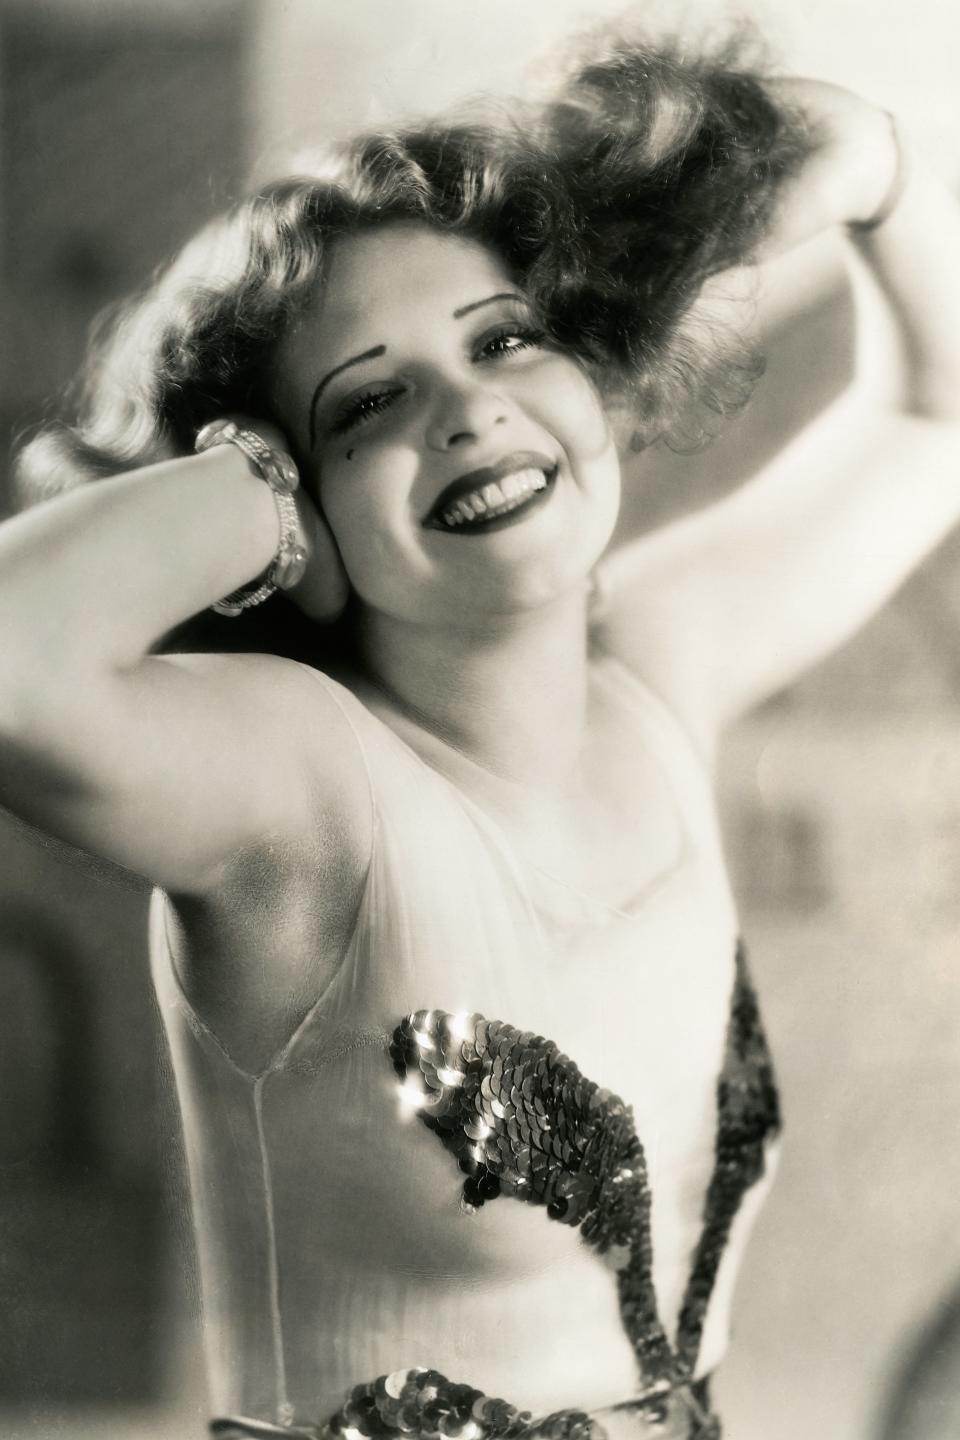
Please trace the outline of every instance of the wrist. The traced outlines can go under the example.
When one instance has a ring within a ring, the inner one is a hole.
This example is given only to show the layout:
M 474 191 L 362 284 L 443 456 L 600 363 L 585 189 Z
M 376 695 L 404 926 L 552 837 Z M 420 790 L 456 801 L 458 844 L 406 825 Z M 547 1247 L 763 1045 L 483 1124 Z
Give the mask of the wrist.
M 905 179 L 901 140 L 891 113 L 840 87 L 826 82 L 795 77 L 780 77 L 767 82 L 774 98 L 798 116 L 807 129 L 808 153 L 805 163 L 786 190 L 787 211 L 784 224 L 788 240 L 806 238 L 824 228 L 844 226 L 852 230 L 882 223 L 895 205 Z
M 231 592 L 213 605 L 213 609 L 222 615 L 236 617 L 244 610 L 261 604 L 278 590 L 289 590 L 303 577 L 308 557 L 300 514 L 295 497 L 299 484 L 298 468 L 287 452 L 267 442 L 262 427 L 254 429 L 239 425 L 233 419 L 218 419 L 203 426 L 196 437 L 195 448 L 199 454 L 223 445 L 234 447 L 246 457 L 251 472 L 266 485 L 272 498 L 279 538 L 270 563 L 253 581 Z
M 885 125 L 886 134 L 885 145 L 875 143 L 872 153 L 873 166 L 866 171 L 867 192 L 858 203 L 858 212 L 846 221 L 848 228 L 855 233 L 863 234 L 880 228 L 898 208 L 909 182 L 911 167 L 896 119 L 891 112 L 884 111 L 880 113 Z

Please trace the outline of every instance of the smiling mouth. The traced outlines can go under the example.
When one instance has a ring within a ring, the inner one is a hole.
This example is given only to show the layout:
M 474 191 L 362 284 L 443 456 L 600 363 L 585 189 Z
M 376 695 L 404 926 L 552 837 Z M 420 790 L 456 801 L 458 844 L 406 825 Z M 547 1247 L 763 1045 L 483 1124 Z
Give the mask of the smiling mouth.
M 474 472 L 449 486 L 438 499 L 424 523 L 426 527 L 462 534 L 478 533 L 501 527 L 546 498 L 556 478 L 558 466 L 545 457 L 526 454 L 507 458 L 495 466 Z

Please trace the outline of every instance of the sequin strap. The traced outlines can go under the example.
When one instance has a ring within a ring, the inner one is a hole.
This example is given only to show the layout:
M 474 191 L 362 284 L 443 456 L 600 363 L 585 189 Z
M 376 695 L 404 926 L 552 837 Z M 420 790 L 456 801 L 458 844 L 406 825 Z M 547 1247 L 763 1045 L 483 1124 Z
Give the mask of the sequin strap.
M 551 1218 L 576 1228 L 597 1253 L 607 1255 L 617 1272 L 622 1318 L 644 1381 L 672 1384 L 681 1378 L 657 1314 L 651 1262 L 650 1199 L 645 1160 L 629 1108 L 620 1098 L 584 1077 L 574 1063 L 552 1042 L 499 1021 L 421 1009 L 404 1019 L 395 1031 L 390 1053 L 408 1099 L 464 1171 L 463 1204 L 472 1210 L 504 1193 L 545 1208 Z
M 218 1440 L 263 1440 L 283 1436 L 291 1440 L 447 1440 L 610 1440 L 611 1435 L 629 1434 L 632 1440 L 720 1440 L 720 1426 L 711 1413 L 705 1380 L 658 1397 L 636 1398 L 592 1415 L 577 1409 L 560 1410 L 535 1420 L 529 1413 L 466 1385 L 452 1382 L 438 1372 L 413 1368 L 354 1387 L 347 1402 L 325 1424 L 306 1427 L 285 1427 L 242 1417 L 223 1417 L 210 1423 L 210 1434 Z
M 411 1368 L 354 1388 L 348 1401 L 326 1426 L 323 1440 L 361 1440 L 386 1440 L 406 1434 L 421 1440 L 443 1440 L 447 1437 L 458 1437 L 462 1440 L 605 1440 L 605 1432 L 582 1410 L 566 1409 L 536 1420 L 527 1412 L 465 1384 L 453 1382 L 435 1370 Z
M 409 1368 L 354 1387 L 346 1403 L 324 1424 L 314 1427 L 287 1428 L 240 1417 L 224 1417 L 211 1423 L 210 1434 L 220 1440 L 266 1440 L 277 1435 L 302 1440 L 428 1440 L 609 1440 L 609 1432 L 601 1419 L 578 1409 L 563 1409 L 539 1418 L 465 1384 L 454 1383 L 435 1370 Z M 598 1414 L 612 1419 L 618 1434 L 626 1427 L 636 1440 L 717 1440 L 720 1434 L 710 1416 L 705 1387 L 701 1384 L 660 1396 L 640 1397 Z
M 737 948 L 735 981 L 724 1065 L 718 1081 L 716 1159 L 706 1198 L 703 1228 L 695 1253 L 679 1321 L 676 1346 L 682 1364 L 691 1371 L 696 1362 L 705 1318 L 721 1259 L 728 1241 L 731 1227 L 745 1194 L 764 1174 L 766 1145 L 780 1130 L 780 1111 L 773 1067 L 749 973 L 743 944 Z

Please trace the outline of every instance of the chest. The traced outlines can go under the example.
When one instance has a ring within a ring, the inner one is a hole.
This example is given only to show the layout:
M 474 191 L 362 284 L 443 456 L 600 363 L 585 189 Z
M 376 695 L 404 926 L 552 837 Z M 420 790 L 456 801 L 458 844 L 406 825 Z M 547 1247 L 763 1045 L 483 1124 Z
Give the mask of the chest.
M 449 781 L 457 796 L 487 828 L 490 839 L 508 849 L 531 878 L 539 875 L 602 907 L 634 913 L 694 853 L 722 864 L 710 783 L 699 762 L 671 722 L 672 733 L 664 734 L 663 717 L 625 704 L 606 682 L 595 681 L 581 746 L 565 766 L 542 776 L 535 765 L 523 783 L 490 773 L 443 746 L 425 741 L 430 768 Z
M 402 792 L 386 794 L 380 809 L 374 857 L 350 952 L 324 1004 L 325 1025 L 316 1031 L 321 1052 L 330 1022 L 389 1034 L 403 1016 L 424 1008 L 483 1015 L 555 1041 L 583 1073 L 630 1104 L 654 1168 L 684 1184 L 691 1165 L 699 1173 L 710 1150 L 716 1093 L 731 997 L 736 925 L 720 857 L 698 845 L 659 775 L 667 848 L 625 844 L 628 906 L 621 908 L 590 892 L 589 875 L 562 863 L 571 853 L 562 849 L 555 869 L 533 861 L 521 850 L 522 839 L 438 775 L 421 773 Z M 635 863 L 641 856 L 653 862 L 637 876 Z M 351 1123 L 362 1123 L 362 1102 Z
M 382 732 L 373 758 L 378 800 L 377 842 L 350 955 L 331 1001 L 389 1032 L 401 1016 L 426 1006 L 487 1015 L 555 1040 L 585 1073 L 632 1105 L 639 1126 L 671 1165 L 702 1152 L 715 1098 L 733 979 L 736 919 L 722 855 L 708 777 L 685 741 L 656 712 L 638 709 L 598 684 L 583 750 L 568 780 L 548 786 L 511 786 L 447 753 L 428 757 Z

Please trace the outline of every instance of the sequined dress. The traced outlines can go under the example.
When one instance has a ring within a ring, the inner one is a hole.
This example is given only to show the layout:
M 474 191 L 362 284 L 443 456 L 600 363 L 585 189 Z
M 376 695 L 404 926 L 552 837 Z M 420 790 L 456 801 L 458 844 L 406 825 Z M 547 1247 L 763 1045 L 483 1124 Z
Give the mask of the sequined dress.
M 621 909 L 580 893 L 518 857 L 495 822 L 349 692 L 313 671 L 350 725 L 369 777 L 375 842 L 349 947 L 305 1019 L 262 1071 L 245 1072 L 192 1008 L 178 983 L 164 897 L 155 896 L 151 930 L 154 975 L 180 1095 L 200 1269 L 215 1435 L 462 1437 L 466 1440 L 650 1437 L 711 1440 L 720 1434 L 705 1380 L 724 1352 L 734 1268 L 766 1185 L 769 1152 L 779 1124 L 775 1088 L 722 861 L 709 784 L 691 747 L 664 708 L 612 660 L 597 660 L 594 680 L 637 726 L 638 758 L 676 813 L 676 845 L 660 871 Z

